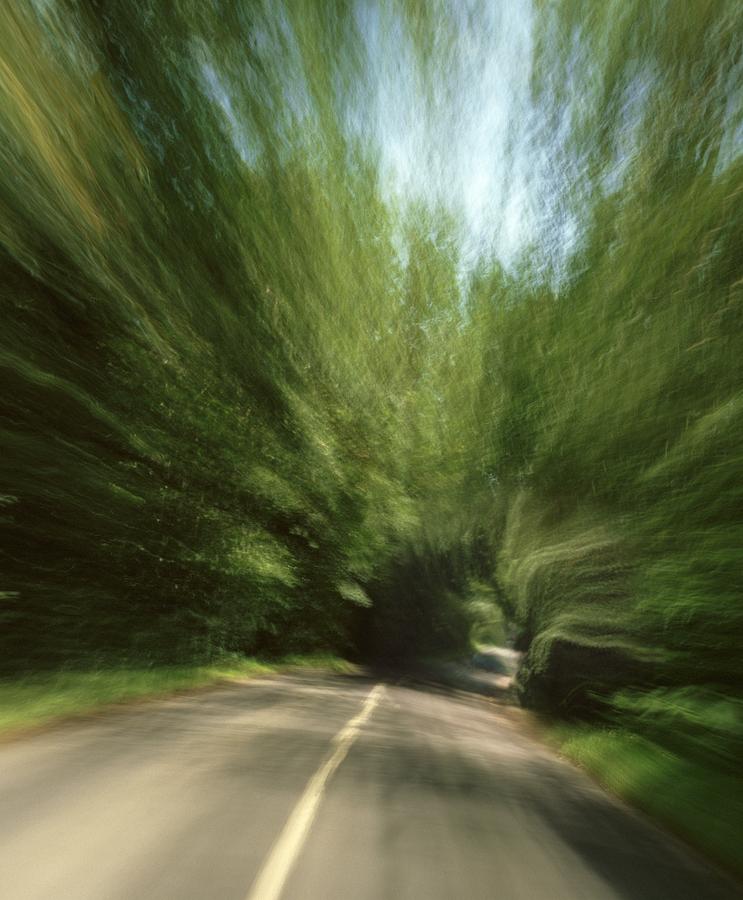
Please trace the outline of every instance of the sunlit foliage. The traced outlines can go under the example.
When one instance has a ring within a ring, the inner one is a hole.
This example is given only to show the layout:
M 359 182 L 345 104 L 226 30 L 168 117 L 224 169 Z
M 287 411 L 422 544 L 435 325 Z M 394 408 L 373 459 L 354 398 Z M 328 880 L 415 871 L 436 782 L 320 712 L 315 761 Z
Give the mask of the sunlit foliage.
M 316 649 L 398 656 L 466 649 L 475 610 L 483 633 L 484 605 L 498 599 L 525 654 L 519 682 L 525 702 L 566 713 L 596 713 L 687 735 L 684 753 L 728 753 L 740 740 L 743 505 L 743 124 L 741 7 L 731 0 L 502 3 L 137 2 L 52 0 L 0 8 L 0 230 L 2 258 L 2 664 L 7 672 L 86 661 L 206 661 L 226 652 L 286 653 Z M 714 725 L 693 731 L 712 698 Z

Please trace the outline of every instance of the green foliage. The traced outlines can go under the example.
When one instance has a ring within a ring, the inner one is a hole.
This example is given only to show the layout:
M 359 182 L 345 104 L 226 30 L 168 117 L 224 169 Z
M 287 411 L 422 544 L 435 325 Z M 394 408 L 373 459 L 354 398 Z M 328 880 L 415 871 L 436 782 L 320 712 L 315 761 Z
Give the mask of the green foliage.
M 541 10 L 533 85 L 538 104 L 561 113 L 565 127 L 540 139 L 553 153 L 552 185 L 559 202 L 546 212 L 548 233 L 571 219 L 573 243 L 482 285 L 497 302 L 486 360 L 491 392 L 481 391 L 492 433 L 490 464 L 500 487 L 491 539 L 505 608 L 516 622 L 519 646 L 526 651 L 517 682 L 523 702 L 554 714 L 601 718 L 616 730 L 577 729 L 564 749 L 612 787 L 740 870 L 741 798 L 739 771 L 743 677 L 740 652 L 743 616 L 740 587 L 743 496 L 741 492 L 743 367 L 740 129 L 743 104 L 728 75 L 740 71 L 741 17 L 731 4 L 562 4 Z
M 734 68 L 741 22 L 725 3 L 687 5 L 678 25 L 667 27 L 640 3 L 610 13 L 567 3 L 543 18 L 535 88 L 542 104 L 564 103 L 569 126 L 560 149 L 559 178 L 580 164 L 583 177 L 564 201 L 580 227 L 578 244 L 547 287 L 526 269 L 510 286 L 511 303 L 501 304 L 496 317 L 492 367 L 500 374 L 490 407 L 495 434 L 494 458 L 505 496 L 497 572 L 529 653 L 520 677 L 525 699 L 545 706 L 577 709 L 623 685 L 719 685 L 739 696 L 743 686 L 739 649 L 743 612 L 738 581 L 743 524 L 740 485 L 743 381 L 741 332 L 740 158 L 730 151 L 730 136 L 740 125 L 740 105 L 733 100 L 726 61 Z M 572 54 L 586 54 L 569 97 L 556 74 Z
M 743 787 L 736 773 L 700 762 L 697 758 L 669 752 L 666 747 L 626 729 L 609 729 L 585 725 L 556 725 L 549 735 L 561 752 L 593 774 L 603 785 L 638 808 L 650 814 L 680 836 L 705 851 L 707 855 L 739 875 L 743 872 L 743 856 L 740 838 L 740 823 L 743 812 Z
M 468 586 L 466 605 L 468 615 L 472 623 L 470 635 L 471 640 L 474 645 L 485 645 L 506 646 L 509 637 L 508 630 L 503 611 L 499 602 L 497 592 L 491 584 L 473 579 Z
M 79 664 L 207 663 L 226 653 L 362 652 L 393 657 L 453 652 L 500 633 L 492 602 L 499 602 L 525 655 L 518 682 L 524 702 L 569 715 L 600 714 L 645 734 L 649 722 L 678 737 L 679 754 L 729 768 L 739 748 L 738 726 L 721 726 L 743 698 L 741 571 L 743 532 L 743 118 L 740 8 L 733 0 L 533 3 L 519 20 L 515 4 L 473 4 L 470 16 L 442 4 L 205 3 L 50 0 L 1 8 L 0 301 L 2 305 L 0 475 L 2 669 L 7 673 Z M 454 149 L 461 142 L 486 147 L 487 166 Z M 531 63 L 509 56 L 508 43 L 527 49 Z
M 92 713 L 107 705 L 164 696 L 178 691 L 202 688 L 222 681 L 239 680 L 295 669 L 316 669 L 327 672 L 350 673 L 354 668 L 343 660 L 328 655 L 290 656 L 270 662 L 233 655 L 217 659 L 204 666 L 185 665 L 142 668 L 106 668 L 80 671 L 68 670 L 19 678 L 0 680 L 0 734 L 44 725 L 65 717 Z
M 88 660 L 206 661 L 224 652 L 275 652 L 347 648 L 352 618 L 369 603 L 364 587 L 414 536 L 425 500 L 455 476 L 446 456 L 451 331 L 462 318 L 455 259 L 443 221 L 425 209 L 403 215 L 382 201 L 373 153 L 362 151 L 340 125 L 352 92 L 353 49 L 359 40 L 352 17 L 308 4 L 287 6 L 284 17 L 261 3 L 236 4 L 227 16 L 201 4 L 59 4 L 3 9 L 3 182 L 2 255 L 3 483 L 13 487 L 3 497 L 3 668 L 9 672 Z

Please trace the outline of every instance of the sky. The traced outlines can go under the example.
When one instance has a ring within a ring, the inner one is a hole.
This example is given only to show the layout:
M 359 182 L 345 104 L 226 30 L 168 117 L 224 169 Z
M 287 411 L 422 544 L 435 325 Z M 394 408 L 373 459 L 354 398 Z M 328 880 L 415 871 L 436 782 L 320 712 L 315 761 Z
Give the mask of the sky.
M 265 90 L 267 71 L 280 86 L 287 147 L 302 142 L 311 153 L 315 107 L 306 68 L 333 71 L 336 113 L 344 132 L 379 161 L 382 188 L 389 202 L 403 207 L 413 202 L 445 206 L 461 226 L 460 259 L 465 272 L 482 260 L 498 260 L 508 271 L 528 258 L 533 269 L 558 279 L 569 257 L 580 248 L 582 217 L 588 211 L 595 185 L 586 161 L 602 123 L 597 119 L 611 34 L 601 31 L 601 41 L 592 43 L 576 30 L 560 47 L 554 6 L 540 5 L 538 23 L 534 0 L 428 0 L 423 6 L 396 0 L 355 0 L 349 22 L 340 27 L 325 10 L 264 0 L 263 23 L 251 23 L 251 41 L 241 62 L 210 59 L 207 48 L 199 48 L 206 92 L 224 111 L 235 145 L 248 165 L 255 165 L 261 152 L 230 91 L 230 78 L 243 81 L 257 97 Z M 619 116 L 612 125 L 613 157 L 599 173 L 598 188 L 606 194 L 619 193 L 639 143 L 642 123 L 659 77 L 651 61 L 629 55 L 624 64 Z M 740 153 L 743 121 L 731 116 L 719 164 L 725 166 Z M 731 111 L 740 108 L 740 79 L 731 74 Z M 534 82 L 549 85 L 540 107 Z M 539 38 L 547 42 L 547 55 L 537 59 Z M 570 145 L 575 135 L 583 133 L 584 147 Z
M 533 234 L 535 226 L 533 206 L 538 189 L 533 180 L 536 167 L 530 151 L 529 131 L 532 114 L 529 86 L 532 52 L 533 9 L 529 0 L 495 3 L 466 2 L 440 5 L 440 20 L 431 70 L 422 74 L 410 32 L 389 5 L 362 1 L 357 6 L 359 29 L 364 38 L 371 91 L 366 117 L 359 117 L 377 140 L 390 193 L 444 203 L 461 215 L 466 227 L 465 253 L 494 252 L 505 264 L 515 259 Z

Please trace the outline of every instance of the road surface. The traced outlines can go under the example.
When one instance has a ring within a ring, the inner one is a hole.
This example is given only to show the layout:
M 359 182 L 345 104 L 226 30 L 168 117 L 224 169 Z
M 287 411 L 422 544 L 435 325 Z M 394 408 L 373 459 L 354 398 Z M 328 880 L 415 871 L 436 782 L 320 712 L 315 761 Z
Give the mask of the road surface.
M 244 683 L 121 710 L 0 745 L 0 898 L 13 900 L 391 900 L 728 900 L 742 893 L 668 837 L 603 794 L 585 776 L 526 736 L 503 709 L 481 698 L 392 679 L 381 685 L 371 679 L 295 675 Z

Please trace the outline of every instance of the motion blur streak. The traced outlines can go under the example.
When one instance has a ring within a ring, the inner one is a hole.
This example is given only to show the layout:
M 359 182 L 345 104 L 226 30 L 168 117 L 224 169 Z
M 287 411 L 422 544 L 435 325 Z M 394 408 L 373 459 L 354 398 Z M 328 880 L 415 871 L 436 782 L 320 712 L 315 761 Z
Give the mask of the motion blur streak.
M 328 654 L 390 660 L 466 656 L 472 639 L 524 651 L 516 682 L 521 702 L 550 716 L 553 739 L 609 785 L 728 866 L 743 871 L 743 599 L 743 13 L 738 0 L 507 0 L 416 3 L 411 0 L 18 0 L 0 5 L 0 373 L 0 721 L 24 721 L 19 698 L 44 695 L 44 715 L 75 707 L 75 691 L 131 694 L 131 678 L 172 685 L 172 673 L 241 668 L 247 656 Z

